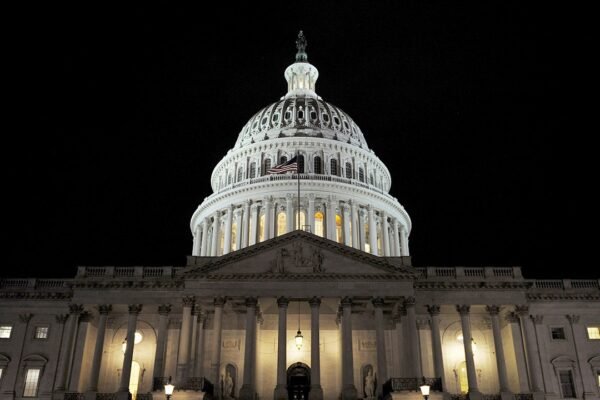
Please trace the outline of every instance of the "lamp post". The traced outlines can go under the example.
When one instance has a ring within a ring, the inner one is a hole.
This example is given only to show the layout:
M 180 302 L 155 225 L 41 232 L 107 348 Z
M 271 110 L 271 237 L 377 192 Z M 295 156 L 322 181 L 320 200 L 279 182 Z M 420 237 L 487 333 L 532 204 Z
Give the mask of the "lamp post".
M 423 396 L 425 400 L 428 400 L 429 395 L 430 391 L 430 386 L 426 384 L 425 384 L 421 386 L 420 385 L 420 389 Z
M 168 382 L 164 386 L 165 395 L 167 400 L 170 400 L 174 390 L 174 385 L 171 384 L 171 376 L 169 376 Z

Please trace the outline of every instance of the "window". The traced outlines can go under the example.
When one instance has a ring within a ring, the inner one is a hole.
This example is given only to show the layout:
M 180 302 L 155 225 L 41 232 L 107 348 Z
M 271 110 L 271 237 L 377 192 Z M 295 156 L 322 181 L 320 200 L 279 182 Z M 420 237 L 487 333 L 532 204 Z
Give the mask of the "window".
M 330 162 L 330 171 L 331 175 L 337 176 L 338 174 L 338 164 L 336 159 L 331 159 Z
M 374 185 L 374 179 L 372 173 L 369 178 L 369 183 L 370 185 Z
M 265 159 L 264 162 L 264 168 L 262 172 L 262 175 L 266 175 L 268 170 L 271 168 L 271 160 L 269 159 Z
M 12 327 L 11 325 L 1 325 L 0 328 L 0 339 L 7 339 L 11 337 Z
M 241 167 L 238 169 L 237 178 L 237 182 L 238 182 L 242 181 L 243 177 L 243 169 Z
M 232 223 L 231 242 L 231 251 L 233 251 L 237 250 L 237 222 L 233 222 L 235 223 Z
M 322 212 L 319 211 L 315 213 L 315 222 L 314 233 L 319 236 L 324 237 L 324 226 L 323 224 L 324 216 Z
M 259 232 L 258 236 L 259 236 L 258 241 L 260 242 L 264 241 L 266 237 L 265 230 L 265 214 L 263 213 L 259 218 Z
M 256 163 L 254 162 L 253 161 L 250 165 L 250 171 L 249 178 L 255 178 L 256 176 Z
M 280 164 L 282 164 L 286 162 L 287 162 L 287 158 L 286 156 L 282 156 L 281 158 L 280 156 Z
M 35 329 L 35 334 L 34 338 L 37 339 L 47 339 L 48 337 L 48 335 L 49 327 L 45 326 L 37 326 Z
M 26 397 L 36 397 L 41 369 L 39 368 L 31 368 L 26 370 L 25 385 L 23 396 Z
M 336 240 L 338 243 L 342 243 L 343 241 L 342 221 L 342 217 L 338 214 L 337 213 L 335 217 L 336 227 Z
M 286 212 L 282 211 L 278 213 L 277 220 L 277 236 L 284 234 L 287 230 L 287 219 Z
M 323 173 L 322 169 L 322 165 L 321 158 L 317 156 L 317 157 L 314 158 L 314 173 L 318 174 L 322 174 Z
M 359 179 L 362 183 L 363 182 L 365 181 L 365 177 L 363 168 L 359 168 Z
M 298 155 L 298 171 L 299 173 L 303 173 L 305 172 L 304 165 L 304 156 L 302 155 Z
M 346 173 L 346 178 L 351 179 L 352 179 L 352 168 L 351 163 L 347 162 L 345 165 Z
M 588 326 L 587 328 L 588 338 L 592 340 L 600 340 L 600 326 Z M 2 328 L 3 327 L 0 327 L 0 333 Z
M 559 373 L 560 385 L 562 393 L 562 398 L 575 398 L 576 396 L 574 388 L 573 377 L 571 370 L 560 370 Z

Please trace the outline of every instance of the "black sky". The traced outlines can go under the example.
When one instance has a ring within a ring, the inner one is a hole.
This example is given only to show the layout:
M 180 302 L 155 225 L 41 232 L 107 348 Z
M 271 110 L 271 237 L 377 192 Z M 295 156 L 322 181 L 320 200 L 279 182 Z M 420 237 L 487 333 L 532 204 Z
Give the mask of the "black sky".
M 284 68 L 294 61 L 296 31 L 303 29 L 308 39 L 308 60 L 321 71 L 316 91 L 326 100 L 346 110 L 363 130 L 368 144 L 392 172 L 392 192 L 407 209 L 412 219 L 411 249 L 414 265 L 522 265 L 526 277 L 598 278 L 591 256 L 597 241 L 583 229 L 592 225 L 593 146 L 577 141 L 568 108 L 568 89 L 587 72 L 577 65 L 577 50 L 569 33 L 536 5 L 519 2 L 438 3 L 393 1 L 375 2 L 296 3 L 262 8 L 258 3 L 226 4 L 218 9 L 112 8 L 58 8 L 14 10 L 5 49 L 7 112 L 3 138 L 5 246 L 2 256 L 2 276 L 73 277 L 77 265 L 182 265 L 192 246 L 189 220 L 196 207 L 210 194 L 209 179 L 214 166 L 234 144 L 240 129 L 255 112 L 285 94 Z

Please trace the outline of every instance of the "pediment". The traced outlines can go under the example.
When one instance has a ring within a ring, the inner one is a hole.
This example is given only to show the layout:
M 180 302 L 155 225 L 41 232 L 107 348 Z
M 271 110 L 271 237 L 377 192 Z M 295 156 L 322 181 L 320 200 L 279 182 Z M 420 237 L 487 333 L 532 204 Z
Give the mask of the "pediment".
M 199 277 L 209 275 L 224 275 L 228 276 L 243 275 L 260 275 L 281 277 L 303 275 L 307 276 L 366 275 L 380 276 L 385 275 L 404 276 L 408 279 L 413 279 L 417 274 L 409 264 L 409 257 L 378 257 L 364 252 L 303 231 L 295 231 L 276 238 L 236 251 L 220 257 L 188 257 L 188 266 L 180 273 L 186 278 Z

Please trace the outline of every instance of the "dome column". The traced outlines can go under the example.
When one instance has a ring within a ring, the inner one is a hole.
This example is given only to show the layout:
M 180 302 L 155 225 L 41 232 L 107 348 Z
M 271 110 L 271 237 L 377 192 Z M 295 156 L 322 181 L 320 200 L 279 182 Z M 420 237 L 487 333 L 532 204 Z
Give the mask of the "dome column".
M 400 248 L 399 229 L 399 225 L 398 221 L 395 217 L 392 222 L 394 235 L 393 236 L 393 245 L 395 254 L 393 254 L 399 258 L 402 254 Z
M 456 308 L 460 315 L 464 349 L 467 371 L 468 387 L 469 385 L 468 391 L 469 399 L 474 400 L 480 400 L 482 396 L 478 389 L 477 375 L 472 348 L 472 338 L 470 320 L 470 306 L 466 305 L 457 305 Z
M 193 246 L 192 255 L 197 257 L 200 253 L 201 243 L 201 232 L 200 225 L 197 225 L 194 230 L 193 239 Z
M 406 229 L 402 224 L 400 227 L 400 240 L 401 246 L 402 256 L 409 256 L 408 241 L 408 235 Z
M 350 224 L 350 208 L 348 204 L 344 204 L 343 206 L 342 204 L 343 222 L 344 244 L 348 246 L 352 245 L 351 241 Z
M 243 208 L 243 212 L 241 226 L 242 226 L 241 230 L 242 240 L 241 248 L 247 247 L 249 243 L 249 227 L 250 211 L 251 201 L 247 200 L 244 204 Z M 239 225 L 238 228 L 239 231 Z
M 236 245 L 235 250 L 239 250 L 242 246 L 242 223 L 243 225 L 242 216 L 243 209 L 241 208 L 237 208 L 234 210 L 234 214 L 236 223 L 237 230 L 236 228 L 236 234 L 235 241 Z
M 370 253 L 377 256 L 378 255 L 377 242 L 377 230 L 375 216 L 373 207 L 369 204 L 367 207 L 368 212 L 369 232 Z
M 308 196 L 308 206 L 306 223 L 310 226 L 310 230 L 314 235 L 315 231 L 315 197 L 314 193 L 309 193 Z
M 251 212 L 249 224 L 249 230 L 248 245 L 250 246 L 256 244 L 257 233 L 258 227 L 257 223 L 258 219 L 258 204 L 252 204 L 251 207 Z
M 327 203 L 327 237 L 329 240 L 336 241 L 336 217 L 335 219 L 336 211 L 336 200 L 334 196 L 330 196 Z
M 271 239 L 272 238 L 271 233 L 272 228 L 271 230 L 272 221 L 271 223 L 272 209 L 272 199 L 269 197 L 265 197 L 263 202 L 264 210 L 265 221 L 264 226 L 264 236 L 265 240 Z
M 383 211 L 380 212 L 381 215 L 382 221 L 382 233 L 383 239 L 382 252 L 383 250 L 385 256 L 388 257 L 391 255 L 390 252 L 391 249 L 390 242 L 389 227 L 387 214 Z
M 227 208 L 227 213 L 225 223 L 224 243 L 223 250 L 223 254 L 228 254 L 231 250 L 231 235 L 232 231 L 233 213 L 233 205 L 229 205 Z
M 358 214 L 359 230 L 358 228 L 360 243 L 359 249 L 363 251 L 366 251 L 366 243 L 367 237 L 366 239 L 365 220 L 365 213 L 364 209 L 359 209 Z
M 210 256 L 217 256 L 218 247 L 219 229 L 220 225 L 219 216 L 219 212 L 217 211 L 214 213 L 213 220 L 212 240 L 211 247 Z
M 204 220 L 202 230 L 201 246 L 200 251 L 200 256 L 207 256 L 207 250 L 208 242 L 207 244 L 208 236 L 208 231 L 210 222 L 209 218 L 204 218 Z
M 277 360 L 277 384 L 274 391 L 274 400 L 288 400 L 288 395 L 286 385 L 286 368 L 287 362 L 286 358 L 287 336 L 287 309 L 289 302 L 289 298 L 281 297 L 277 299 L 279 311 L 278 320 L 278 342 L 277 349 L 278 347 Z
M 358 213 L 356 201 L 350 200 L 349 202 L 351 209 L 351 228 L 352 242 L 352 246 L 357 249 L 360 249 L 358 238 L 358 232 L 360 228 L 360 223 L 359 225 L 360 218 L 357 213 Z
M 292 232 L 294 229 L 295 223 L 294 212 L 293 199 L 293 195 L 289 193 L 287 194 L 286 195 L 286 233 Z
M 127 398 L 129 394 L 129 386 L 133 357 L 135 333 L 138 315 L 142 309 L 142 304 L 133 304 L 128 307 L 129 312 L 126 339 L 126 347 L 122 367 L 121 379 L 117 399 Z

